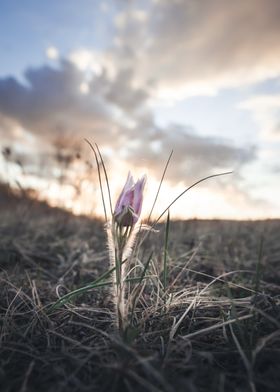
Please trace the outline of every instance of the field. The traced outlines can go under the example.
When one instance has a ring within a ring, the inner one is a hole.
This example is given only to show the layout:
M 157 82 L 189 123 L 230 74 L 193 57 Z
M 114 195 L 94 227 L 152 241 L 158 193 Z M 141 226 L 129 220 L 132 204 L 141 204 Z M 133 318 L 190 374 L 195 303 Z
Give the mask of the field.
M 103 223 L 86 217 L 76 217 L 66 212 L 36 201 L 23 194 L 16 195 L 2 185 L 0 192 L 0 390 L 5 392 L 86 391 L 167 391 L 211 391 L 215 392 L 242 391 L 275 392 L 280 390 L 280 318 L 279 305 L 280 283 L 280 220 L 254 221 L 205 221 L 195 220 L 170 222 L 168 248 L 165 247 L 165 222 L 157 226 L 158 232 L 150 234 L 138 248 L 134 258 L 144 264 L 152 254 L 149 269 L 135 313 L 134 326 L 126 340 L 120 338 L 116 330 L 110 286 L 100 287 L 87 292 L 55 310 L 50 311 L 50 306 L 62 295 L 95 280 L 110 267 Z M 168 261 L 167 291 L 162 290 L 164 250 Z

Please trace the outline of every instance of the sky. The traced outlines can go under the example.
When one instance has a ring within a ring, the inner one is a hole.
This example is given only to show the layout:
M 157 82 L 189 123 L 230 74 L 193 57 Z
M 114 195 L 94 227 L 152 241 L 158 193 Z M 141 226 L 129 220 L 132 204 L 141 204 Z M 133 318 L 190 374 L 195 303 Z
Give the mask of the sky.
M 35 188 L 41 198 L 45 198 L 52 204 L 68 208 L 77 213 L 102 213 L 95 161 L 85 138 L 99 145 L 105 161 L 114 201 L 122 187 L 129 169 L 136 179 L 145 172 L 148 178 L 144 202 L 144 215 L 149 212 L 169 154 L 173 151 L 154 213 L 159 214 L 177 195 L 194 182 L 210 175 L 231 171 L 231 174 L 207 180 L 185 194 L 171 209 L 171 217 L 190 218 L 257 219 L 280 217 L 280 159 L 280 0 L 209 0 L 116 0 L 106 1 L 82 0 L 38 1 L 2 0 L 0 19 L 0 148 L 0 178 L 16 187 Z

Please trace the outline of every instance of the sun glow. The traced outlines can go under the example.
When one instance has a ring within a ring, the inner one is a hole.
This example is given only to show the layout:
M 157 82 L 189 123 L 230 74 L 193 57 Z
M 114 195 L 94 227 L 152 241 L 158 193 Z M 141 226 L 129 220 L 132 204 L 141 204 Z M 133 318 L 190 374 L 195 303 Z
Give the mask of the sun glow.
M 23 173 L 17 165 L 9 164 L 8 172 L 3 160 L 0 164 L 3 178 L 5 172 L 9 173 L 10 183 L 15 187 L 19 185 L 24 188 L 35 189 L 38 199 L 47 201 L 52 206 L 66 209 L 77 215 L 86 215 L 104 218 L 104 211 L 96 168 L 92 168 L 85 174 L 82 162 L 77 162 L 67 174 L 66 180 L 43 178 Z M 172 219 L 187 219 L 194 218 L 211 219 L 215 218 L 222 219 L 260 219 L 274 217 L 273 210 L 269 215 L 266 207 L 262 209 L 258 203 L 250 203 L 241 191 L 240 192 L 230 184 L 222 187 L 216 187 L 215 179 L 210 179 L 190 190 L 185 194 L 170 207 L 170 212 Z M 142 218 L 147 218 L 150 214 L 159 186 L 159 181 L 148 167 L 130 167 L 119 161 L 114 164 L 114 168 L 110 168 L 108 174 L 112 205 L 113 210 L 118 196 L 121 191 L 129 169 L 135 180 L 145 174 L 147 175 L 147 183 L 145 188 L 142 214 Z M 185 190 L 187 185 L 182 182 L 175 185 L 164 179 L 151 219 L 157 219 L 179 194 Z M 105 180 L 103 176 L 103 188 L 107 213 L 110 217 L 110 204 Z
M 170 207 L 170 212 L 172 219 L 189 219 L 193 218 L 212 219 L 251 219 L 256 217 L 261 219 L 267 217 L 267 212 L 262 210 L 257 206 L 252 205 L 250 208 L 241 195 L 237 195 L 229 189 L 228 193 L 211 191 L 211 186 L 207 187 L 199 186 L 192 189 L 184 195 Z M 98 183 L 94 184 L 89 180 L 83 180 L 78 195 L 75 188 L 71 185 L 62 185 L 56 182 L 52 182 L 47 188 L 43 189 L 39 193 L 40 199 L 48 201 L 53 206 L 57 206 L 71 211 L 75 214 L 79 215 L 83 214 L 93 216 L 104 217 L 104 213 L 100 189 Z M 152 215 L 152 219 L 157 219 L 162 213 L 185 188 L 183 184 L 173 186 L 168 183 L 164 183 L 162 187 Z M 147 184 L 147 188 L 144 193 L 144 198 L 142 214 L 142 218 L 146 218 L 149 216 L 159 184 L 155 178 L 149 176 Z M 110 182 L 110 186 L 113 210 L 120 189 L 121 181 L 115 179 Z M 103 183 L 104 189 L 107 213 L 110 217 L 110 207 L 106 189 Z M 126 179 L 124 175 L 122 179 Z

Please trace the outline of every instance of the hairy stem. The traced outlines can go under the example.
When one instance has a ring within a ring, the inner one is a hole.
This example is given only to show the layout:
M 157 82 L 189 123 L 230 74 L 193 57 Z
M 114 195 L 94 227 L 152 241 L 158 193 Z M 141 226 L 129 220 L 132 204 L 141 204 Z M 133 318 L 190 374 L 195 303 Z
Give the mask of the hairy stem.
M 127 284 L 125 281 L 128 272 L 129 264 L 127 260 L 128 256 L 127 247 L 128 246 L 130 237 L 133 231 L 133 227 L 129 226 L 121 226 L 113 220 L 110 227 L 107 231 L 110 257 L 112 267 L 115 267 L 115 271 L 112 289 L 116 310 L 116 321 L 117 327 L 121 335 L 123 335 L 127 326 L 128 314 L 128 310 L 126 300 L 126 288 Z

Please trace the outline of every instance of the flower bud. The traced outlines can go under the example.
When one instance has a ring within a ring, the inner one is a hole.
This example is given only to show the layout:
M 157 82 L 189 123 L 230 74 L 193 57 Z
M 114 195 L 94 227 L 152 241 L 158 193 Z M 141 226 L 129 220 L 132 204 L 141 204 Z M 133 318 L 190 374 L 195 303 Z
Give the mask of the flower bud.
M 143 192 L 146 181 L 146 176 L 144 176 L 135 183 L 132 176 L 129 171 L 126 182 L 122 191 L 117 201 L 115 208 L 114 214 L 114 218 L 117 223 L 122 226 L 133 226 L 138 220 L 140 216 L 142 208 L 143 196 Z

